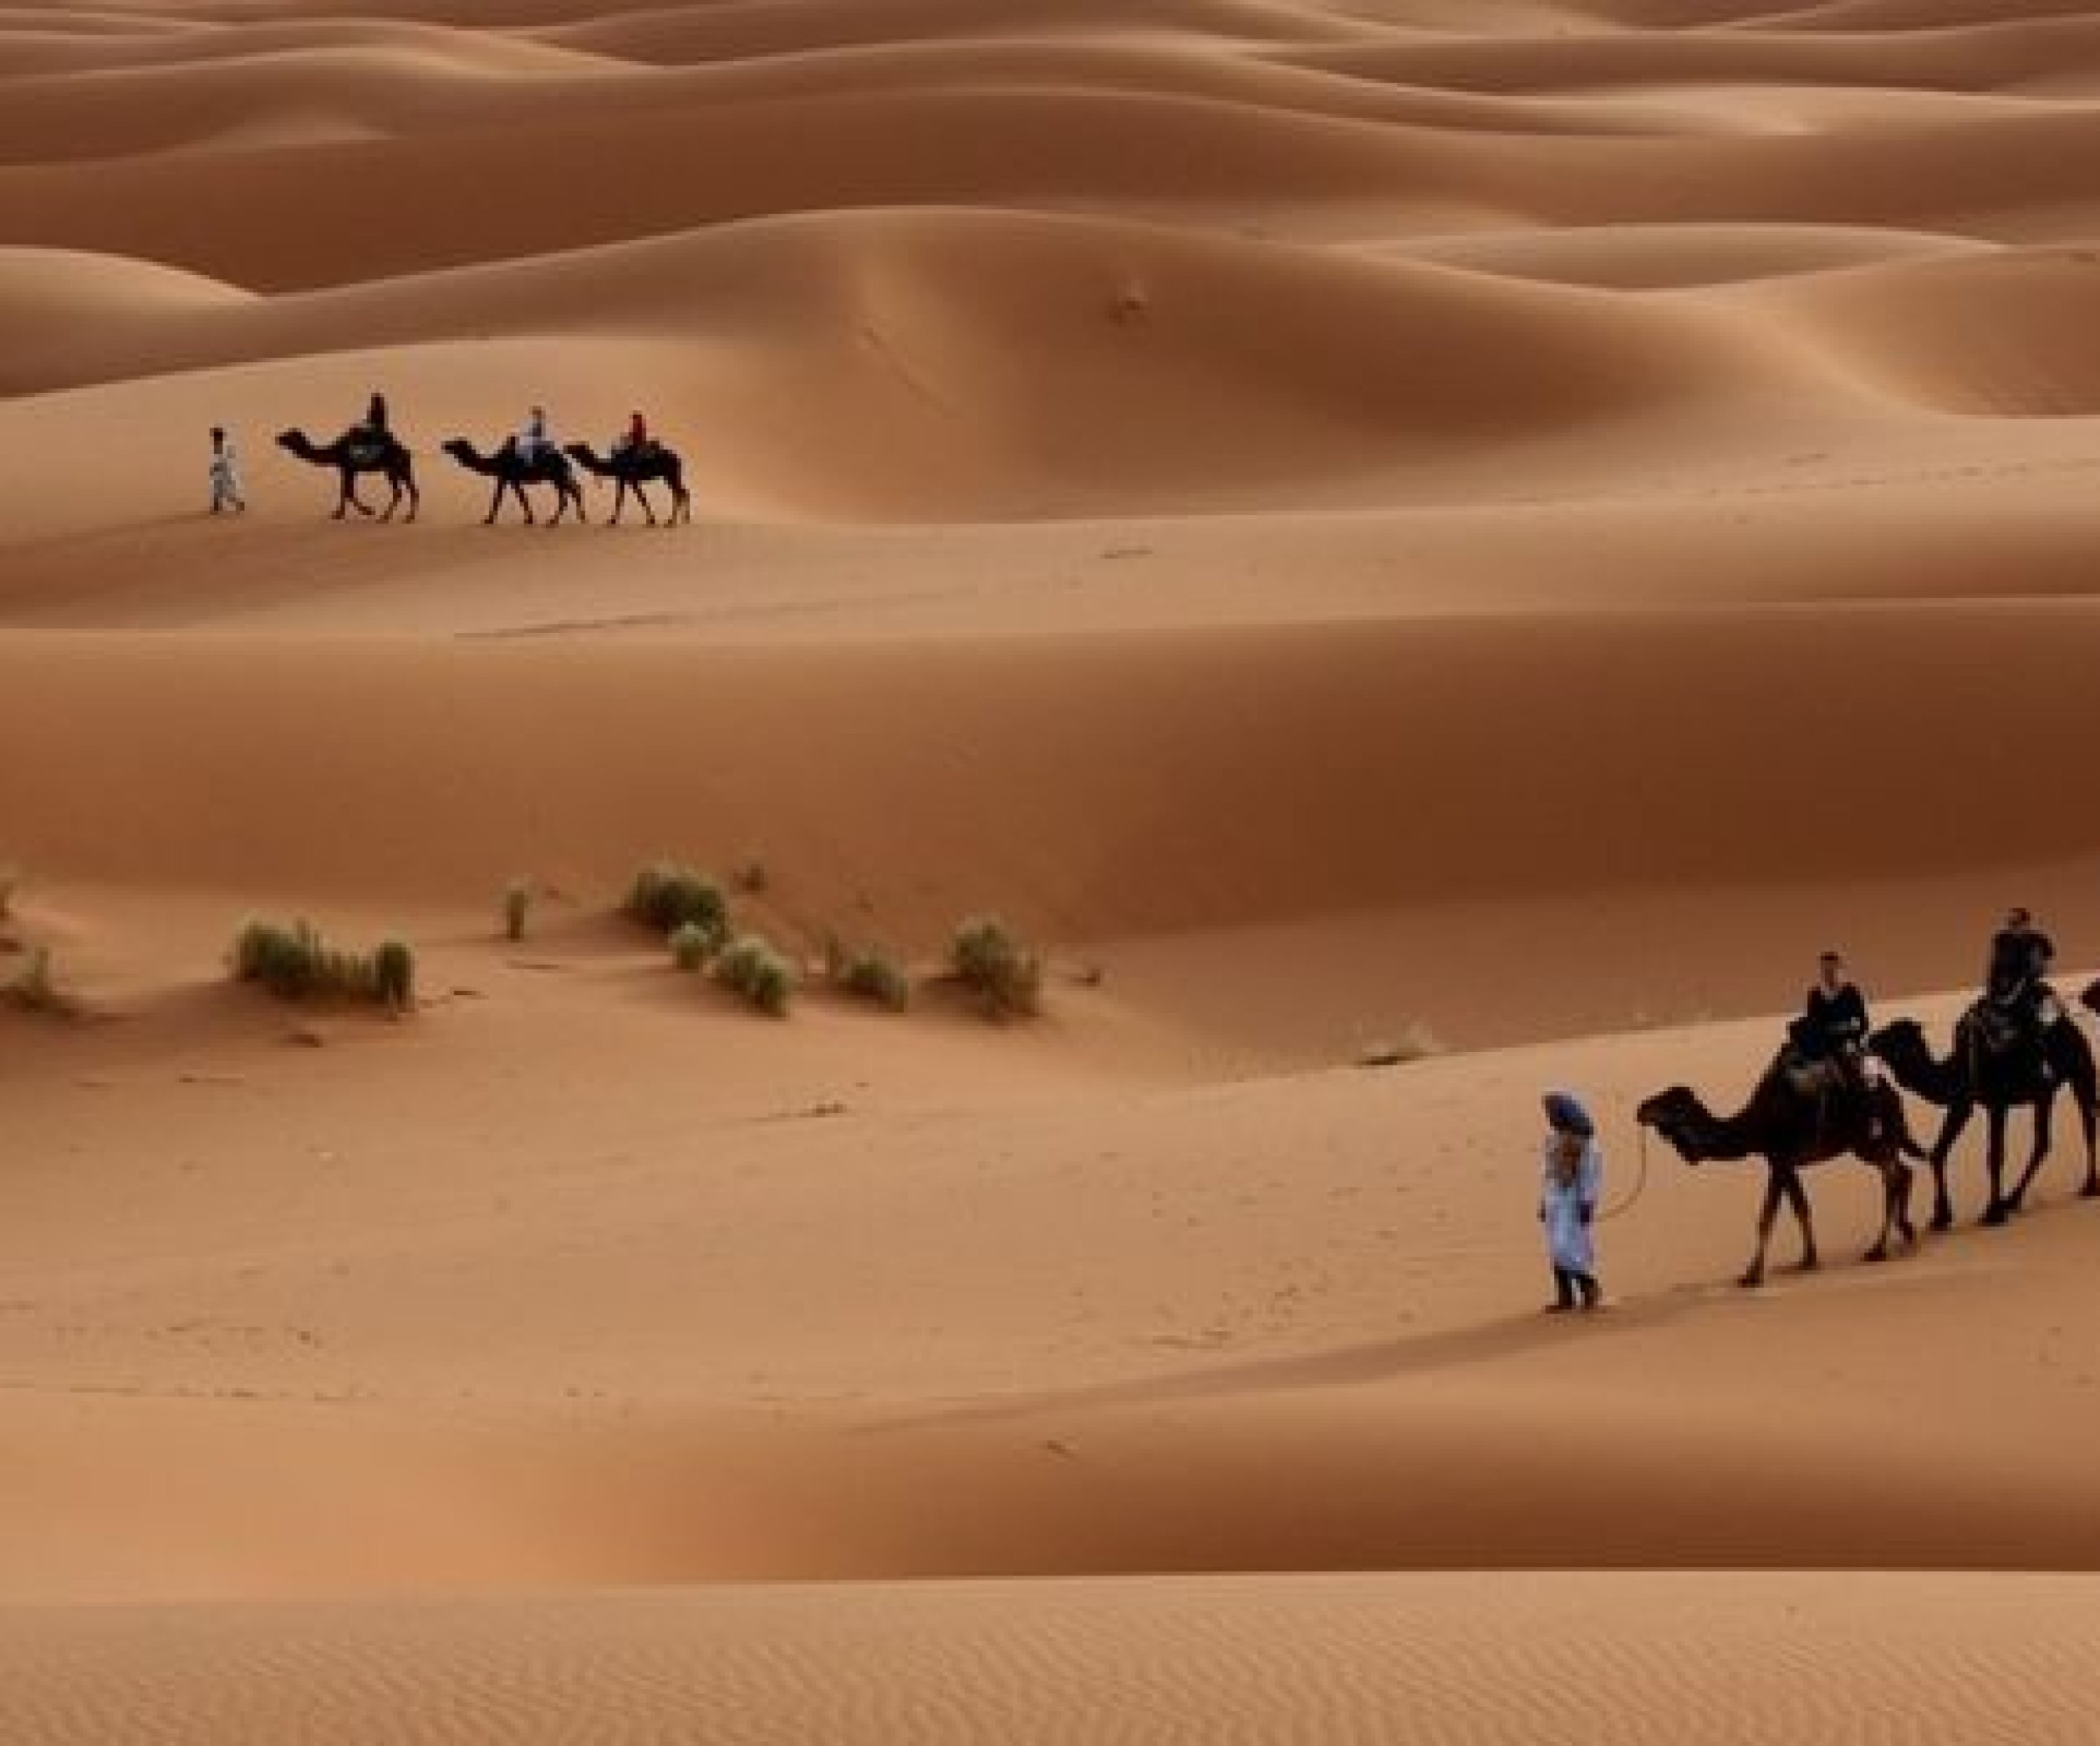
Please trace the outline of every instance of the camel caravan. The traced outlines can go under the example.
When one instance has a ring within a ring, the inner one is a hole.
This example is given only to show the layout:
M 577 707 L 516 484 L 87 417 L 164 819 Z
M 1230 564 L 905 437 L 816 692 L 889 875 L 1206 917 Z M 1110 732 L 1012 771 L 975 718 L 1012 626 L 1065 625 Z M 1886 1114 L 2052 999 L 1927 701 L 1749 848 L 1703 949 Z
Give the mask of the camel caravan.
M 1882 1225 L 1865 1260 L 1884 1261 L 1895 1237 L 1914 1248 L 1918 1240 L 1910 1211 L 1914 1161 L 1929 1165 L 1935 1185 L 1931 1228 L 1944 1232 L 1955 1222 L 1946 1168 L 1952 1150 L 1979 1108 L 1986 1118 L 1989 1194 L 1980 1223 L 1997 1227 L 2018 1212 L 2052 1146 L 2053 1108 L 2059 1091 L 2068 1087 L 2077 1108 L 2086 1150 L 2082 1197 L 2100 1197 L 2095 1128 L 2100 1122 L 2100 1080 L 2092 1049 L 2075 1014 L 2044 979 L 2054 948 L 2024 910 L 2014 910 L 1993 942 L 1985 990 L 1956 1023 L 1949 1054 L 1937 1056 L 1920 1024 L 1908 1018 L 1869 1030 L 1865 1003 L 1835 953 L 1824 954 L 1818 980 L 1777 1056 L 1735 1116 L 1715 1115 L 1690 1087 L 1674 1085 L 1642 1101 L 1635 1115 L 1643 1129 L 1653 1129 L 1690 1164 L 1761 1158 L 1768 1172 L 1753 1256 L 1739 1284 L 1762 1285 L 1773 1228 L 1782 1205 L 1792 1211 L 1801 1231 L 1800 1271 L 1813 1270 L 1820 1262 L 1802 1171 L 1833 1158 L 1856 1156 L 1879 1173 L 1884 1193 Z M 2010 1191 L 2006 1185 L 2006 1121 L 2019 1108 L 2033 1112 L 2032 1149 Z M 1945 1112 L 1929 1152 L 1913 1137 L 1901 1093 L 1907 1091 Z M 2100 981 L 2080 997 L 2084 1008 L 2100 1016 Z
M 589 442 L 556 443 L 544 408 L 533 406 L 525 424 L 489 454 L 463 436 L 447 440 L 441 449 L 461 467 L 494 482 L 485 525 L 497 522 L 507 497 L 514 498 L 527 524 L 538 522 L 528 487 L 548 487 L 554 492 L 554 509 L 546 524 L 557 526 L 572 512 L 578 522 L 589 522 L 579 471 L 617 487 L 608 525 L 619 525 L 631 493 L 651 527 L 660 523 L 645 487 L 661 483 L 670 493 L 667 524 L 690 523 L 691 507 L 679 453 L 650 436 L 642 413 L 633 413 L 627 428 L 603 456 Z M 405 523 L 415 521 L 421 504 L 412 452 L 392 431 L 385 397 L 373 394 L 364 418 L 331 442 L 318 444 L 297 427 L 278 434 L 277 446 L 303 462 L 335 471 L 339 488 L 333 518 L 342 520 L 349 511 L 391 522 L 405 501 Z M 227 493 L 228 466 L 220 432 L 214 431 L 214 512 Z M 376 510 L 361 498 L 358 481 L 376 474 L 391 492 L 385 507 Z

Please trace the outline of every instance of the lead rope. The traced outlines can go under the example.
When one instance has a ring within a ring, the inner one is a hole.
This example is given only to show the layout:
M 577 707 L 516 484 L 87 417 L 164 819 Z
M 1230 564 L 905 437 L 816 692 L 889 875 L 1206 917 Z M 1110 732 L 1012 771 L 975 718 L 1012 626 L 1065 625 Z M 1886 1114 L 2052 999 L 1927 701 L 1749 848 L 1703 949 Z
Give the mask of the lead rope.
M 1637 1123 L 1637 1147 L 1638 1169 L 1636 1181 L 1630 1192 L 1620 1202 L 1599 1213 L 1595 1222 L 1600 1223 L 1611 1222 L 1623 1215 L 1637 1203 L 1644 1191 L 1648 1177 L 1648 1152 L 1645 1126 Z

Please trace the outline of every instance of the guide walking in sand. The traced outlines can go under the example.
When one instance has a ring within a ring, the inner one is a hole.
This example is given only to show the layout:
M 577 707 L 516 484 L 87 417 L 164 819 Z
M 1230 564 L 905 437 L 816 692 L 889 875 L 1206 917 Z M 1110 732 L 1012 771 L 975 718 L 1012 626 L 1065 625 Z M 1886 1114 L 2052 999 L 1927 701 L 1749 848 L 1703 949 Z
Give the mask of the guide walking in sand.
M 1538 1216 L 1543 1226 L 1555 1283 L 1556 1299 L 1547 1306 L 1548 1314 L 1596 1310 L 1602 1303 L 1602 1290 L 1596 1276 L 1593 1228 L 1603 1183 L 1603 1161 L 1592 1119 L 1581 1102 L 1567 1091 L 1552 1091 L 1542 1100 L 1549 1128 L 1542 1149 L 1542 1189 Z

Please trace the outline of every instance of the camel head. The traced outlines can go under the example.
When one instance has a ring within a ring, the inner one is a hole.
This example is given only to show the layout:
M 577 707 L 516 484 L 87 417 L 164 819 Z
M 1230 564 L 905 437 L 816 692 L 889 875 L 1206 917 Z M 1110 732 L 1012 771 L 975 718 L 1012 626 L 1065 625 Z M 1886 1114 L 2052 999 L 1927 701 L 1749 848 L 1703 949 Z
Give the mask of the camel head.
M 1696 1165 L 1711 1155 L 1701 1142 L 1705 1131 L 1711 1124 L 1711 1117 L 1695 1092 L 1682 1085 L 1669 1087 L 1644 1100 L 1635 1110 L 1636 1120 L 1642 1126 L 1653 1129 L 1690 1164 Z
M 1932 1053 L 1922 1027 L 1914 1019 L 1900 1018 L 1874 1030 L 1868 1039 L 1868 1052 L 1894 1066 L 1921 1060 L 1929 1062 Z
M 294 427 L 281 431 L 276 436 L 274 440 L 277 446 L 296 456 L 304 457 L 313 452 L 313 446 L 303 430 Z
M 441 444 L 442 451 L 463 467 L 477 472 L 488 472 L 493 469 L 493 463 L 483 457 L 470 440 L 455 436 Z

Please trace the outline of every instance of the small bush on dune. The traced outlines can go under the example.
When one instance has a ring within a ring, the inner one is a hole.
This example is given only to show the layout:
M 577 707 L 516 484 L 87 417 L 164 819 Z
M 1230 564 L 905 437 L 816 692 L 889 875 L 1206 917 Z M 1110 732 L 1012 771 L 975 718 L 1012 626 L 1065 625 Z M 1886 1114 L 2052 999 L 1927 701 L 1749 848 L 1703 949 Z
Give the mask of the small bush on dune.
M 1037 1014 L 1041 1006 L 1042 968 L 1040 960 L 996 916 L 968 920 L 957 930 L 951 946 L 951 961 L 956 979 L 975 995 L 987 1016 L 1000 1018 Z
M 524 938 L 533 898 L 533 891 L 529 881 L 514 881 L 505 888 L 502 901 L 502 917 L 505 937 L 514 943 Z
M 1444 1045 L 1432 1029 L 1420 1021 L 1411 1021 L 1390 1039 L 1369 1044 L 1357 1057 L 1360 1066 L 1376 1068 L 1409 1064 L 1444 1053 Z
M 696 973 L 702 969 L 721 944 L 711 931 L 697 923 L 687 922 L 676 927 L 670 933 L 669 942 L 675 965 L 681 972 Z
M 281 998 L 297 998 L 317 991 L 319 986 L 324 947 L 317 931 L 303 919 L 288 927 L 253 919 L 244 925 L 233 943 L 232 967 L 236 981 L 256 982 Z
M 834 940 L 827 943 L 826 967 L 828 978 L 837 988 L 855 998 L 870 1002 L 891 1013 L 901 1013 L 910 1007 L 912 988 L 909 973 L 892 957 L 874 947 L 850 951 Z
M 395 938 L 383 941 L 372 955 L 371 964 L 374 998 L 393 1011 L 405 1012 L 414 1004 L 415 962 L 412 948 L 405 942 Z
M 52 956 L 48 948 L 40 947 L 33 949 L 22 969 L 5 985 L 3 992 L 8 1003 L 27 1012 L 53 1016 L 69 1016 L 77 1009 L 73 1000 L 58 988 L 52 970 Z
M 248 922 L 237 937 L 232 956 L 235 980 L 257 983 L 278 998 L 288 999 L 332 996 L 381 1005 L 404 1012 L 413 1006 L 415 972 L 413 948 L 400 940 L 385 940 L 370 954 L 332 947 L 309 921 L 302 918 L 288 927 L 258 920 Z
M 711 880 L 691 868 L 675 863 L 659 862 L 645 868 L 636 875 L 623 907 L 625 914 L 667 936 L 682 926 L 691 925 L 706 931 L 717 949 L 726 940 L 729 927 L 727 905 L 719 887 Z
M 716 978 L 753 1006 L 772 1017 L 786 1016 L 795 983 L 794 970 L 786 957 L 762 936 L 749 934 L 737 937 L 721 952 L 716 967 Z

